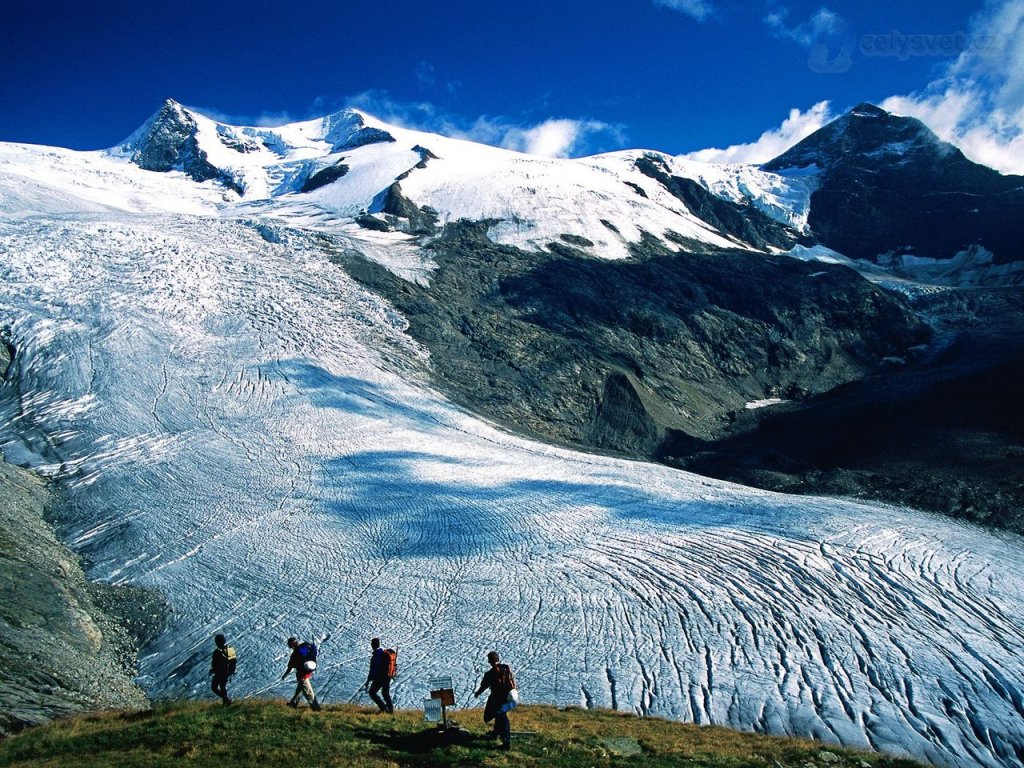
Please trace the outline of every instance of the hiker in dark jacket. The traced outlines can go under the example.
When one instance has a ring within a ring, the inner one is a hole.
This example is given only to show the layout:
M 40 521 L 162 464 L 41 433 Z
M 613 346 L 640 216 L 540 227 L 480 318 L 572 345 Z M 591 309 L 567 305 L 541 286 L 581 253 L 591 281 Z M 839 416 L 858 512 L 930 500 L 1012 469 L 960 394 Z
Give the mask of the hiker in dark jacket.
M 390 693 L 391 678 L 389 674 L 389 663 L 387 655 L 381 647 L 381 642 L 379 638 L 372 638 L 371 643 L 372 653 L 368 675 L 364 688 L 382 713 L 393 713 L 394 709 Z
M 516 688 L 515 680 L 509 666 L 500 662 L 499 654 L 495 651 L 490 651 L 486 657 L 492 668 L 485 673 L 474 696 L 479 697 L 484 690 L 491 689 L 484 710 L 484 723 L 494 720 L 493 736 L 501 739 L 503 749 L 509 750 L 511 733 L 508 711 L 516 706 L 515 701 L 510 700 L 510 695 Z
M 294 669 L 296 674 L 296 689 L 292 698 L 287 704 L 291 707 L 297 707 L 301 695 L 305 697 L 314 711 L 319 711 L 321 708 L 311 684 L 315 662 L 312 662 L 313 668 L 309 668 L 308 651 L 309 643 L 299 643 L 296 637 L 290 637 L 286 643 L 291 650 L 288 666 L 281 679 L 284 680 L 288 675 L 290 671 Z
M 230 705 L 231 701 L 226 689 L 228 679 L 234 674 L 236 667 L 236 653 L 234 648 L 227 646 L 225 636 L 218 633 L 215 637 L 216 647 L 212 654 L 210 674 L 212 676 L 211 689 L 222 701 L 225 706 Z

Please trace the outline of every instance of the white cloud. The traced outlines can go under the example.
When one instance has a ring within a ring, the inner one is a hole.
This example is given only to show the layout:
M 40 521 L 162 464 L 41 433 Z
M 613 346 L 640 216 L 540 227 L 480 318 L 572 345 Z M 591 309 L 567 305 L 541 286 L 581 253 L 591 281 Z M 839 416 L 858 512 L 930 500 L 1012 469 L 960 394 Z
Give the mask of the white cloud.
M 943 139 L 957 145 L 971 159 L 1006 173 L 1024 173 L 1024 0 L 991 0 L 972 20 L 963 50 L 955 61 L 948 65 L 942 75 L 921 91 L 911 94 L 890 97 L 880 105 L 893 113 L 918 117 Z
M 763 20 L 776 36 L 792 40 L 805 47 L 809 48 L 818 41 L 845 30 L 845 23 L 839 14 L 827 8 L 822 8 L 806 21 L 791 26 L 786 23 L 789 13 L 788 9 L 783 8 L 779 11 L 765 16 Z
M 776 37 L 793 41 L 808 51 L 807 67 L 813 71 L 822 74 L 833 74 L 847 72 L 852 65 L 855 41 L 844 18 L 833 10 L 823 7 L 807 20 L 797 23 L 788 23 L 789 9 L 784 7 L 764 17 L 763 21 Z
M 689 159 L 711 163 L 763 163 L 776 157 L 829 122 L 833 117 L 830 110 L 828 101 L 822 101 L 803 112 L 795 108 L 790 110 L 789 115 L 778 128 L 765 131 L 755 142 L 731 146 L 723 149 L 711 148 L 690 153 L 684 156 Z
M 706 0 L 653 0 L 654 5 L 671 9 L 686 14 L 702 22 L 713 13 L 713 6 Z
M 421 88 L 431 88 L 436 84 L 437 80 L 436 71 L 434 65 L 427 61 L 422 60 L 417 63 L 415 70 L 415 76 Z
M 257 115 L 248 115 L 230 114 L 211 108 L 186 106 L 186 108 L 218 122 L 236 126 L 269 127 L 275 127 L 303 119 L 285 111 L 269 112 L 263 112 Z
M 602 122 L 589 120 L 557 119 L 552 118 L 534 126 L 523 128 L 512 126 L 506 128 L 501 145 L 507 148 L 545 157 L 570 157 L 584 150 L 590 137 L 611 131 L 611 127 Z
M 393 100 L 385 92 L 369 91 L 350 99 L 348 105 L 373 115 L 384 122 L 408 128 L 433 132 L 454 138 L 465 139 L 545 157 L 571 157 L 611 148 L 620 148 L 625 140 L 621 128 L 600 121 L 584 119 L 552 118 L 533 124 L 524 124 L 501 117 L 481 116 L 470 122 L 461 117 L 444 112 L 429 102 L 404 103 Z

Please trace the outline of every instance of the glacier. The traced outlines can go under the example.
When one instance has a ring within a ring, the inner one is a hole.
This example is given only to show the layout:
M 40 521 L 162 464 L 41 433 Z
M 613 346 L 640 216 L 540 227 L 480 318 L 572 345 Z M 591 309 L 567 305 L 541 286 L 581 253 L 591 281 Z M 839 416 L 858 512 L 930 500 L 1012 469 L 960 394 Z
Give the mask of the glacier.
M 98 580 L 157 588 L 170 602 L 166 624 L 140 658 L 139 681 L 152 697 L 206 696 L 212 635 L 224 631 L 241 656 L 233 696 L 285 696 L 286 638 L 327 636 L 314 684 L 325 703 L 358 700 L 373 635 L 398 648 L 400 673 L 392 690 L 398 707 L 419 707 L 431 675 L 452 674 L 459 705 L 465 705 L 493 647 L 512 663 L 525 701 L 599 707 L 878 749 L 951 766 L 1019 766 L 1024 747 L 1024 549 L 1020 538 L 904 509 L 841 500 L 771 494 L 649 464 L 583 454 L 514 436 L 457 407 L 430 385 L 428 354 L 405 333 L 406 320 L 386 302 L 357 284 L 332 260 L 339 252 L 363 252 L 411 279 L 429 281 L 431 264 L 403 234 L 364 232 L 343 223 L 307 230 L 302 207 L 226 206 L 216 185 L 140 170 L 115 157 L 7 146 L 0 153 L 0 317 L 17 352 L 0 404 L 0 445 L 5 455 L 52 477 L 65 492 L 57 527 Z

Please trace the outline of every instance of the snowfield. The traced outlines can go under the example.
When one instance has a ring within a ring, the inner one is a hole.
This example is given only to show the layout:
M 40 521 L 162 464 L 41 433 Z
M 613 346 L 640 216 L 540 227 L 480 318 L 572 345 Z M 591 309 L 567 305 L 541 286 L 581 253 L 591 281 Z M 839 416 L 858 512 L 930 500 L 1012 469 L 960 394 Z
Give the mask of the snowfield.
M 429 356 L 405 333 L 406 319 L 330 261 L 334 254 L 357 250 L 410 280 L 429 282 L 432 266 L 407 235 L 360 230 L 350 216 L 374 187 L 420 158 L 400 140 L 345 151 L 355 186 L 237 201 L 214 183 L 140 170 L 121 156 L 0 144 L 0 319 L 18 353 L 0 396 L 0 447 L 8 460 L 34 465 L 66 490 L 58 527 L 98 580 L 155 587 L 168 598 L 171 612 L 159 637 L 141 656 L 140 681 L 151 696 L 206 696 L 212 635 L 223 630 L 240 652 L 233 696 L 285 696 L 286 637 L 329 635 L 314 684 L 325 702 L 350 701 L 365 678 L 370 636 L 398 647 L 400 673 L 392 692 L 399 707 L 419 707 L 431 675 L 452 673 L 459 705 L 468 705 L 488 650 L 497 648 L 515 669 L 524 701 L 602 707 L 881 749 L 951 766 L 1017 766 L 1024 751 L 1024 552 L 1021 539 L 906 510 L 835 500 L 770 494 L 652 465 L 580 454 L 514 437 L 464 412 L 429 386 Z M 453 217 L 518 200 L 528 179 L 555 173 L 555 164 L 501 152 L 462 166 L 479 198 L 445 186 L 436 159 L 401 182 L 406 193 L 441 205 Z M 281 168 L 254 153 L 245 171 L 270 189 L 322 149 L 324 125 L 302 124 L 274 139 Z M 594 236 L 593 209 L 571 211 L 555 199 L 540 202 L 533 224 L 494 233 L 526 247 L 559 233 Z M 650 197 L 608 202 L 600 215 L 686 218 L 639 173 L 635 184 L 650 184 Z M 610 157 L 582 161 L 562 182 L 600 199 L 596 174 L 621 184 L 627 161 Z M 719 175 L 737 190 L 755 177 L 732 170 Z M 430 147 L 440 157 L 473 157 L 441 142 Z M 357 168 L 357 153 L 393 153 Z M 623 242 L 609 239 L 603 255 L 615 256 Z M 232 142 L 255 137 L 239 128 Z

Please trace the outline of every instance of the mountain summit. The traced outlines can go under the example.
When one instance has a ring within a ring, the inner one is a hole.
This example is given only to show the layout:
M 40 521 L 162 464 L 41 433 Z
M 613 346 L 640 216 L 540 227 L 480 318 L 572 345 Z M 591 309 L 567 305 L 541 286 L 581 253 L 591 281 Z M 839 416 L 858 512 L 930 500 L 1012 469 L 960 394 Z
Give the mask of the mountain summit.
M 956 257 L 1001 263 L 1024 259 L 1024 177 L 1005 175 L 967 159 L 959 149 L 939 139 L 925 124 L 914 118 L 897 116 L 870 104 L 861 104 L 761 167 L 766 171 L 785 175 L 815 169 L 819 185 L 811 196 L 808 226 L 817 241 L 852 258 L 876 261 L 890 267 L 906 266 L 922 259 L 944 260 Z
M 200 147 L 198 122 L 194 115 L 173 99 L 167 99 L 159 111 L 128 139 L 123 143 L 123 149 L 131 154 L 131 160 L 142 169 L 159 172 L 179 170 L 197 182 L 216 180 L 239 193 L 243 191 L 232 177 L 211 163 L 206 151 Z
M 805 168 L 812 165 L 827 169 L 854 162 L 876 165 L 880 162 L 905 163 L 912 160 L 937 162 L 956 154 L 963 157 L 955 147 L 941 140 L 922 122 L 914 118 L 896 116 L 870 103 L 861 103 L 840 117 L 819 129 L 782 154 L 762 166 L 765 170 L 779 172 L 792 168 Z

